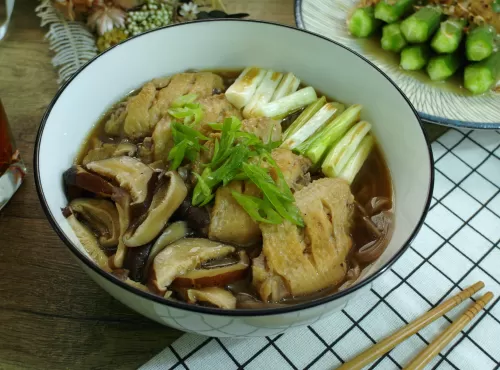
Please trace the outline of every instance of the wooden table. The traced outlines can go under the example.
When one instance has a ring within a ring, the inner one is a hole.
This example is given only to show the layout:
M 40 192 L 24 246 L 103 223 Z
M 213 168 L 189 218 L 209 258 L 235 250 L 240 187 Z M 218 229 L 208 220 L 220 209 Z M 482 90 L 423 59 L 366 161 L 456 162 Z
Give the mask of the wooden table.
M 84 274 L 50 226 L 39 204 L 34 185 L 32 159 L 36 134 L 42 114 L 58 88 L 56 82 L 57 76 L 50 62 L 52 55 L 44 38 L 47 29 L 40 29 L 40 21 L 33 11 L 39 2 L 32 0 L 16 0 L 12 21 L 7 38 L 0 42 L 0 96 L 8 115 L 15 139 L 29 169 L 29 173 L 22 187 L 0 214 L 0 368 L 73 369 L 133 369 L 144 363 L 183 333 L 161 326 L 133 312 L 107 294 Z M 225 0 L 230 12 L 248 12 L 252 18 L 271 20 L 294 25 L 293 0 Z

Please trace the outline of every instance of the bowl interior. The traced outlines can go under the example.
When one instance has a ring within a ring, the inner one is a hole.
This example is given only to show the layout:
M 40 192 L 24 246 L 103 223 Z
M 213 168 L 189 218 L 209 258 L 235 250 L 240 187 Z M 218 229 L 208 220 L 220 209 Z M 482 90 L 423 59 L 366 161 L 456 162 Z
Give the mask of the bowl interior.
M 57 231 L 82 253 L 86 254 L 60 211 L 66 204 L 61 175 L 72 163 L 84 139 L 92 127 L 114 102 L 152 78 L 192 69 L 234 69 L 252 65 L 284 71 L 291 71 L 308 84 L 331 97 L 345 103 L 358 103 L 364 105 L 363 118 L 373 123 L 373 130 L 383 149 L 393 178 L 396 226 L 389 246 L 367 275 L 372 274 L 393 259 L 407 243 L 421 224 L 429 199 L 432 180 L 432 158 L 421 127 L 414 111 L 406 99 L 388 78 L 367 62 L 347 49 L 320 37 L 288 27 L 261 22 L 226 20 L 188 23 L 158 30 L 133 38 L 102 54 L 80 71 L 58 94 L 48 109 L 41 126 L 37 142 L 35 168 L 37 184 L 43 204 Z

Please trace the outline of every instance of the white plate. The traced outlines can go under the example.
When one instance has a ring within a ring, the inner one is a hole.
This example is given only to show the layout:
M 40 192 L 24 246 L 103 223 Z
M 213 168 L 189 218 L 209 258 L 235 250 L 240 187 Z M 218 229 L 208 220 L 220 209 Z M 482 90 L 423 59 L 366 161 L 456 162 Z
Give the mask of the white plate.
M 398 65 L 387 58 L 382 58 L 378 48 L 368 47 L 367 41 L 357 39 L 349 35 L 346 25 L 346 19 L 349 12 L 359 0 L 295 0 L 295 19 L 298 27 L 327 37 L 346 46 L 369 59 L 387 74 L 405 93 L 423 118 L 428 121 L 442 125 L 475 128 L 500 128 L 500 94 L 491 92 L 480 96 L 472 96 L 464 90 L 458 89 L 446 89 L 416 78 L 400 69 Z M 332 70 L 336 63 L 332 60 Z

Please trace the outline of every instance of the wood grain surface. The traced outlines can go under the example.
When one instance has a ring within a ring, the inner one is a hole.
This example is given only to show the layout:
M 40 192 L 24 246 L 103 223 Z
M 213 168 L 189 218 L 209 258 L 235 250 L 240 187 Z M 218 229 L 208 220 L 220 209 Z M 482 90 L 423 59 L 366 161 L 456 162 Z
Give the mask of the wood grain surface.
M 159 325 L 133 312 L 107 294 L 84 274 L 50 226 L 39 204 L 34 184 L 32 161 L 36 133 L 44 111 L 57 90 L 56 74 L 50 62 L 52 55 L 44 38 L 47 30 L 40 28 L 40 21 L 33 11 L 39 2 L 32 0 L 16 0 L 12 21 L 6 38 L 0 42 L 0 98 L 3 102 L 15 139 L 28 167 L 29 173 L 22 187 L 0 214 L 0 369 L 135 369 L 168 345 L 183 333 Z M 229 12 L 248 12 L 252 18 L 269 20 L 294 25 L 293 0 L 224 0 Z

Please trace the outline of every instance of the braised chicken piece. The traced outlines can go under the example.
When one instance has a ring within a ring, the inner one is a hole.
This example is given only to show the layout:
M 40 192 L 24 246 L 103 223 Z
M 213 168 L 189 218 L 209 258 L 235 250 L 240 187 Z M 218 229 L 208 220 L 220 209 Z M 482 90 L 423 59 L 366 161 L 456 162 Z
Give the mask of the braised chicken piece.
M 271 155 L 282 172 L 285 180 L 292 191 L 299 190 L 310 183 L 310 177 L 309 170 L 311 166 L 311 162 L 308 158 L 298 155 L 287 149 L 276 148 L 272 151 Z M 273 173 L 273 169 L 271 169 L 271 176 L 276 180 L 277 174 Z
M 114 136 L 118 136 L 123 128 L 125 135 L 131 139 L 138 139 L 143 138 L 152 134 L 153 130 L 160 119 L 167 117 L 168 110 L 172 102 L 179 97 L 186 94 L 195 94 L 200 98 L 211 96 L 216 91 L 222 90 L 224 86 L 223 81 L 221 77 L 211 72 L 200 72 L 196 73 L 183 73 L 177 74 L 171 77 L 155 79 L 145 84 L 137 95 L 131 97 L 125 102 L 120 104 L 112 114 L 105 124 L 105 132 Z
M 232 195 L 232 191 L 236 191 L 245 195 L 260 196 L 260 191 L 254 184 L 242 181 L 233 181 L 225 187 L 221 187 L 216 191 L 215 203 L 211 215 L 211 220 L 209 230 L 209 238 L 215 240 L 242 246 L 246 246 L 255 244 L 261 240 L 261 232 L 258 225 L 237 202 Z
M 147 83 L 136 96 L 130 99 L 127 104 L 127 111 L 124 123 L 124 132 L 126 136 L 132 139 L 137 139 L 151 135 L 155 122 L 153 124 L 150 118 L 149 109 L 153 104 L 156 94 L 156 89 L 153 83 Z
M 202 121 L 194 128 L 206 135 L 213 131 L 207 124 L 217 122 L 223 122 L 227 118 L 234 117 L 241 119 L 242 117 L 240 111 L 231 104 L 226 98 L 224 94 L 214 95 L 199 99 L 198 102 L 202 107 L 204 113 Z
M 323 178 L 315 181 L 295 194 L 296 203 L 302 214 L 306 228 L 301 229 L 288 221 L 275 225 L 261 223 L 263 242 L 262 256 L 253 260 L 253 283 L 263 301 L 278 301 L 284 297 L 306 295 L 339 283 L 343 280 L 347 271 L 347 266 L 345 260 L 352 245 L 352 240 L 349 233 L 352 216 L 354 199 L 348 183 L 340 179 Z
M 215 202 L 211 215 L 211 221 L 209 231 L 209 238 L 237 245 L 244 246 L 255 244 L 261 240 L 261 232 L 257 224 L 237 202 L 232 195 L 232 191 L 237 191 L 245 195 L 249 195 L 257 197 L 261 197 L 262 193 L 253 183 L 246 181 L 234 181 L 224 187 L 221 187 L 216 191 Z M 309 160 L 301 156 L 296 155 L 287 149 L 276 149 L 272 152 L 272 156 L 291 189 L 299 189 L 309 183 L 310 176 L 308 171 L 311 164 Z M 274 169 L 270 169 L 271 176 L 278 177 Z
M 222 78 L 218 75 L 211 72 L 197 72 L 195 78 L 194 83 L 189 91 L 189 94 L 196 94 L 199 98 L 211 96 L 219 92 L 224 89 L 224 84 Z
M 196 73 L 182 73 L 175 75 L 170 79 L 169 83 L 158 92 L 157 97 L 154 104 L 149 111 L 150 117 L 150 123 L 154 126 L 161 118 L 166 116 L 172 102 L 177 98 L 183 95 L 190 94 L 197 94 L 198 98 L 204 98 L 212 95 L 214 90 L 219 90 L 223 88 L 223 81 L 221 77 L 211 72 L 200 72 Z
M 264 143 L 268 143 L 269 141 L 273 141 L 273 142 L 281 140 L 282 131 L 281 128 L 281 123 L 278 121 L 270 118 L 264 117 L 258 118 L 250 118 L 242 120 L 242 131 L 248 132 L 254 134 L 261 139 Z

